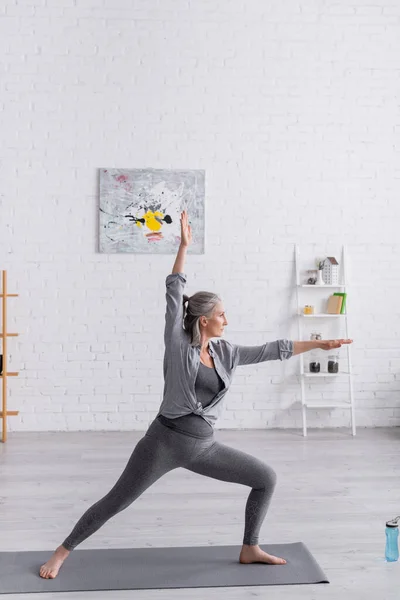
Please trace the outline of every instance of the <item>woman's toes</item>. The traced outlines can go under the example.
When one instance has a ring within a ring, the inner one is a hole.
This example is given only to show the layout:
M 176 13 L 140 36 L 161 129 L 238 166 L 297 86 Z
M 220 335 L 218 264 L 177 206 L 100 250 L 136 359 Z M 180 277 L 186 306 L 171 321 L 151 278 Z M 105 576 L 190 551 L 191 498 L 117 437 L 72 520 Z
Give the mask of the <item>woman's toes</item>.
M 49 559 L 50 560 L 41 567 L 39 572 L 41 577 L 48 579 L 50 578 L 52 579 L 56 578 L 61 567 L 64 561 L 54 556 Z

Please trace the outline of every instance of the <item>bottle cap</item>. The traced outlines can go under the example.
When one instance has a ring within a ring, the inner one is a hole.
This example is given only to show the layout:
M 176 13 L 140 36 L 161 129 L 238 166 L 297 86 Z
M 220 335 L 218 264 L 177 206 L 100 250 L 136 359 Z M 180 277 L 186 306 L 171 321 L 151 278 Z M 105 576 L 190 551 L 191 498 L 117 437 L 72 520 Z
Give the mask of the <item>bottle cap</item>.
M 397 517 L 393 519 L 386 522 L 386 526 L 394 528 L 394 527 L 398 527 L 398 521 L 400 520 L 400 516 L 397 516 Z

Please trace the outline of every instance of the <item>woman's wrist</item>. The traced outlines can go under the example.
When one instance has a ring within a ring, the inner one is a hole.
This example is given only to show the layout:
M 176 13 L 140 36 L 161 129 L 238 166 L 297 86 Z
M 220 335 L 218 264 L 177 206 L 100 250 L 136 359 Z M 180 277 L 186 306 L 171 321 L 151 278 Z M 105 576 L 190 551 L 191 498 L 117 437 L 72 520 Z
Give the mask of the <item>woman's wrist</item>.
M 322 346 L 320 345 L 320 341 L 316 340 L 312 340 L 310 341 L 294 341 L 293 344 L 293 355 L 295 355 L 307 352 L 315 349 L 320 348 L 322 349 Z

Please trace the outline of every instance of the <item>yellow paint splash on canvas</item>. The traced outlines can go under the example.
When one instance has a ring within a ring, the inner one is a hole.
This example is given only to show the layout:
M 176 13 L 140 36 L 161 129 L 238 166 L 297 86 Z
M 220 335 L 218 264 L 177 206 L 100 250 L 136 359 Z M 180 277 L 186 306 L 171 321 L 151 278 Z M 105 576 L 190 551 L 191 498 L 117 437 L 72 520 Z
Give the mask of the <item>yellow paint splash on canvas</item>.
M 143 217 L 145 219 L 145 223 L 148 228 L 152 231 L 156 232 L 160 230 L 162 226 L 162 222 L 161 224 L 156 218 L 157 217 L 163 219 L 164 215 L 164 214 L 158 211 L 154 212 L 150 211 L 146 212 Z M 142 223 L 140 222 L 136 222 L 136 225 L 141 228 L 142 227 Z

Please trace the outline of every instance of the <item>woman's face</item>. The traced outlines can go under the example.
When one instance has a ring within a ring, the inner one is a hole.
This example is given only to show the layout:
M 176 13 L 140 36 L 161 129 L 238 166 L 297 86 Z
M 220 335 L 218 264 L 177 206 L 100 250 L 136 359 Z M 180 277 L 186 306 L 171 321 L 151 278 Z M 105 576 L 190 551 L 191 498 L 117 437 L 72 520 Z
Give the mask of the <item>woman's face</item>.
M 221 337 L 224 331 L 224 329 L 228 324 L 225 313 L 225 310 L 222 302 L 220 300 L 216 306 L 213 313 L 212 317 L 207 319 L 205 317 L 201 317 L 201 321 L 204 321 L 203 326 L 207 322 L 203 329 L 206 334 L 210 337 Z

